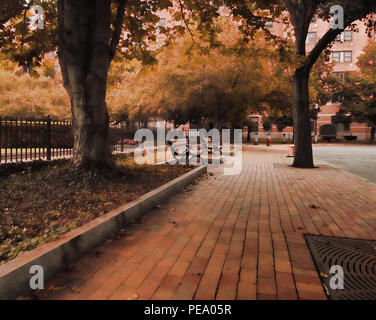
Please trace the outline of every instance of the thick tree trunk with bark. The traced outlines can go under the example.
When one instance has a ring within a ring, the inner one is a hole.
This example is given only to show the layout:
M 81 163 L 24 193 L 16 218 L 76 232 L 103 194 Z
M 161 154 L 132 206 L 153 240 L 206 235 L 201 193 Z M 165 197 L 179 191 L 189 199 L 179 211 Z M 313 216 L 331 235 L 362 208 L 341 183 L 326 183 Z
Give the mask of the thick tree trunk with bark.
M 301 168 L 314 168 L 312 147 L 311 124 L 311 116 L 309 108 L 309 74 L 303 69 L 297 69 L 293 77 L 293 95 L 294 101 L 293 106 L 294 128 L 294 133 L 295 155 L 293 166 Z
M 74 165 L 85 170 L 103 170 L 113 167 L 113 162 L 109 142 L 109 117 L 106 105 L 106 98 L 107 76 L 110 63 L 111 17 L 110 0 L 59 0 L 58 4 L 59 14 L 59 49 L 58 54 L 65 87 L 70 97 L 73 119 L 74 153 L 73 161 Z
M 294 133 L 295 155 L 293 166 L 303 168 L 314 168 L 313 159 L 310 112 L 309 105 L 309 76 L 313 66 L 321 54 L 327 47 L 343 30 L 337 29 L 331 29 L 327 31 L 310 52 L 307 57 L 306 50 L 306 40 L 310 24 L 319 4 L 317 1 L 301 1 L 283 0 L 290 15 L 291 20 L 294 27 L 296 52 L 297 56 L 305 59 L 304 65 L 296 69 L 293 78 L 293 101 Z M 346 27 L 353 21 L 346 21 L 345 26 Z
M 308 2 L 301 5 L 290 0 L 285 0 L 286 7 L 290 14 L 295 34 L 295 52 L 298 57 L 306 58 L 304 65 L 296 69 L 292 79 L 293 93 L 293 103 L 294 135 L 295 154 L 293 166 L 301 168 L 314 168 L 313 159 L 312 143 L 311 132 L 311 120 L 309 106 L 309 77 L 312 67 L 324 48 L 321 49 L 320 52 L 315 52 L 317 45 L 307 58 L 306 54 L 306 40 L 311 20 L 316 10 L 317 5 L 312 2 Z

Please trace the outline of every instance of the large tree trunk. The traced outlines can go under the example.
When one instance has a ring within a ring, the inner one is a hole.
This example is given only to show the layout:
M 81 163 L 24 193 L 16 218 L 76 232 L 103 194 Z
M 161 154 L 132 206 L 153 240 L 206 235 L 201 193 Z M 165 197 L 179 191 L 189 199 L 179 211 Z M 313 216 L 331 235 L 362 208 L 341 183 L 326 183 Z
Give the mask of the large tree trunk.
M 293 79 L 293 92 L 294 104 L 293 106 L 295 138 L 295 154 L 294 167 L 309 168 L 314 167 L 313 159 L 311 131 L 308 92 L 308 81 L 310 72 L 314 64 L 321 55 L 343 30 L 339 28 L 330 28 L 320 39 L 307 56 L 306 53 L 306 40 L 312 18 L 317 12 L 317 8 L 324 2 L 318 1 L 299 1 L 285 0 L 283 1 L 290 16 L 293 27 L 294 25 L 296 53 L 299 57 L 305 58 L 304 66 L 296 70 Z M 344 29 L 351 25 L 354 21 L 366 17 L 368 13 L 373 11 L 372 6 L 369 6 L 369 1 L 359 2 L 357 9 L 351 10 L 353 6 L 354 1 L 347 1 L 345 10 Z
M 109 143 L 109 117 L 106 105 L 106 98 L 107 76 L 110 63 L 110 53 L 109 46 L 111 38 L 111 32 L 110 25 L 111 21 L 110 0 L 59 0 L 58 4 L 59 14 L 59 59 L 65 87 L 70 97 L 73 119 L 74 153 L 73 162 L 77 167 L 87 170 L 102 170 L 113 167 L 113 163 Z
M 307 72 L 303 69 L 297 69 L 293 77 L 293 95 L 294 101 L 293 106 L 294 128 L 294 133 L 295 155 L 293 166 L 301 168 L 314 168 L 312 146 L 311 125 L 309 105 L 309 72 Z

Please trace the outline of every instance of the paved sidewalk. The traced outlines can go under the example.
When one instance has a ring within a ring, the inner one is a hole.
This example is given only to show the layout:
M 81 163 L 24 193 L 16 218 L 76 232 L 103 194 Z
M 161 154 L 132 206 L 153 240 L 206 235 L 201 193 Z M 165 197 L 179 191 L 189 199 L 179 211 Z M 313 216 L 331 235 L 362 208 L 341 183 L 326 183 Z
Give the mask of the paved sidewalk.
M 37 296 L 42 299 L 256 299 L 326 299 L 325 295 L 303 236 L 304 233 L 357 238 L 376 239 L 376 187 L 355 176 L 327 166 L 316 169 L 295 169 L 288 166 L 293 160 L 286 158 L 287 150 L 267 149 L 261 146 L 245 146 L 243 172 L 240 176 L 224 176 L 221 167 L 212 167 L 213 175 L 203 179 L 189 191 L 175 196 L 167 203 L 147 214 L 139 224 L 127 228 L 121 236 L 109 241 L 83 257 L 70 270 L 59 273 Z

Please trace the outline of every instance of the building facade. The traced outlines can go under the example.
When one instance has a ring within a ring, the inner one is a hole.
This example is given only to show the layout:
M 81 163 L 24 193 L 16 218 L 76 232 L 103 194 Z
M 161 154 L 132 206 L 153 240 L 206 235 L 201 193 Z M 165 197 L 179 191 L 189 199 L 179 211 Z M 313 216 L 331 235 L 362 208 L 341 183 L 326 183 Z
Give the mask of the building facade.
M 370 41 L 376 41 L 376 35 L 374 30 L 370 37 L 366 31 L 366 26 L 360 21 L 356 24 L 358 32 L 347 29 L 339 36 L 331 48 L 331 60 L 334 64 L 333 73 L 339 77 L 344 77 L 345 73 L 351 71 L 357 71 L 358 69 L 356 64 L 359 56 L 363 53 L 363 50 Z M 340 101 L 334 97 L 326 105 L 320 106 L 320 110 L 317 121 L 312 125 L 313 131 L 320 132 L 320 127 L 325 125 L 332 124 L 332 117 L 336 115 L 340 108 Z M 281 140 L 282 136 L 291 141 L 293 134 L 293 127 L 286 127 L 281 133 L 274 124 L 269 131 L 264 130 L 263 119 L 263 115 L 250 115 L 251 119 L 255 123 L 253 133 L 257 132 L 260 136 L 266 136 L 270 134 Z M 329 23 L 320 19 L 313 19 L 310 26 L 306 42 L 307 52 L 311 51 L 324 34 L 331 28 Z M 372 129 L 366 124 L 356 123 L 351 123 L 350 128 L 341 128 L 337 131 L 338 137 L 351 134 L 358 137 L 358 140 L 369 140 Z M 291 32 L 283 23 L 273 22 L 269 22 L 266 26 L 276 35 L 282 37 L 288 37 L 288 31 Z M 176 24 L 171 17 L 170 13 L 166 11 L 159 12 L 160 20 L 159 26 L 172 26 Z M 163 36 L 159 36 L 156 46 L 160 46 L 163 42 Z
M 357 22 L 358 33 L 347 28 L 337 39 L 331 49 L 331 60 L 334 64 L 333 73 L 339 77 L 344 77 L 345 73 L 351 71 L 357 71 L 358 69 L 356 64 L 359 56 L 363 53 L 363 50 L 370 41 L 376 41 L 376 36 L 375 31 L 369 36 L 366 31 L 366 26 L 361 22 Z M 314 19 L 310 26 L 306 42 L 307 52 L 311 51 L 323 35 L 329 30 L 330 26 L 328 22 L 318 19 Z M 332 117 L 336 115 L 340 108 L 340 101 L 335 97 L 325 105 L 321 106 L 318 115 L 317 123 L 314 124 L 320 133 L 320 127 L 324 125 L 332 124 Z M 351 123 L 350 128 L 340 128 L 338 132 L 339 137 L 350 134 L 358 137 L 358 140 L 369 140 L 372 129 L 366 124 L 356 123 Z M 293 130 L 289 128 L 284 129 L 282 133 L 278 131 L 277 127 L 273 125 L 272 131 L 265 132 L 262 121 L 262 116 L 253 115 L 252 117 L 259 120 L 258 127 L 260 135 L 271 134 L 279 138 L 285 133 L 290 136 Z M 286 31 L 284 26 L 279 23 L 271 23 L 266 26 L 271 29 L 273 33 L 279 36 L 286 36 Z

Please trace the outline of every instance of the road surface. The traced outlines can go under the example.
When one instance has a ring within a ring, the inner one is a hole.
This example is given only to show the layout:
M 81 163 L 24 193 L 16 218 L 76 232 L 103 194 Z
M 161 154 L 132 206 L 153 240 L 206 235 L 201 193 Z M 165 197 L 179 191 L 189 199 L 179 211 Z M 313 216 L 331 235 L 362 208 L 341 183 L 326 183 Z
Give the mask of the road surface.
M 376 183 L 376 146 L 370 146 L 364 145 L 354 146 L 350 145 L 346 146 L 338 146 L 335 145 L 331 146 L 322 146 L 314 147 L 314 157 L 315 159 L 324 161 L 334 167 L 351 173 L 361 177 L 371 182 Z

